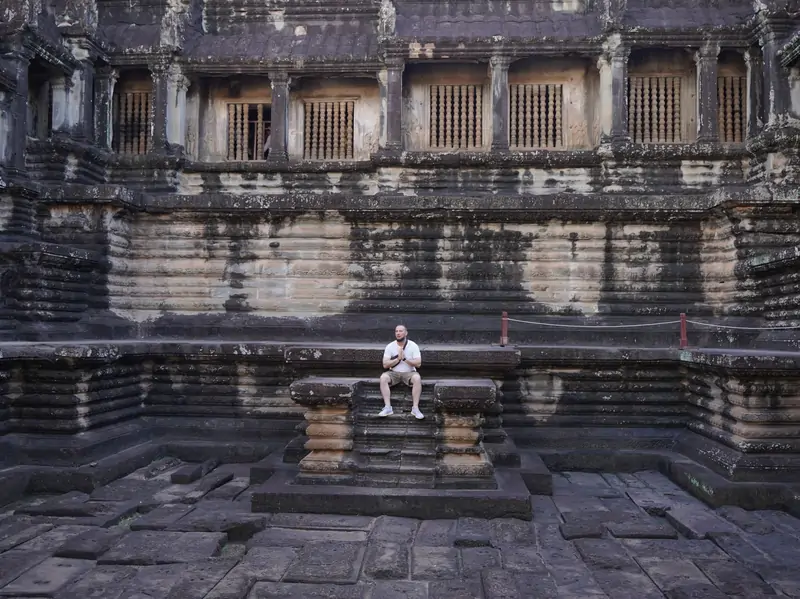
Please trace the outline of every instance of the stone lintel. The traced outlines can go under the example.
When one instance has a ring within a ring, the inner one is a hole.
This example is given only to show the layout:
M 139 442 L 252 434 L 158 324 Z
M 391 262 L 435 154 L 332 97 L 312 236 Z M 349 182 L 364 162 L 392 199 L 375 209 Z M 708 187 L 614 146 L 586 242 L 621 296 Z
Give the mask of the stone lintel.
M 344 405 L 351 406 L 358 391 L 358 381 L 344 382 L 339 379 L 329 379 L 313 377 L 294 381 L 290 387 L 290 395 L 293 401 L 307 407 Z
M 497 397 L 497 390 L 494 382 L 488 379 L 468 379 L 464 380 L 438 381 L 434 390 L 434 401 L 437 409 L 451 412 L 470 411 L 484 411 L 496 403 Z

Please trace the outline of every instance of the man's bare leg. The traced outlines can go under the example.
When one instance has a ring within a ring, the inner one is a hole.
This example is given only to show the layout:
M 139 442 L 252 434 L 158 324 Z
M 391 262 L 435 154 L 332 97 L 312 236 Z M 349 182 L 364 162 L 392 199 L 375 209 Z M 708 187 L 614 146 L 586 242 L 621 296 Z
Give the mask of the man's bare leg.
M 385 408 L 391 406 L 391 402 L 390 377 L 385 373 L 380 376 L 380 389 L 384 404 Z
M 380 378 L 380 389 L 384 404 L 384 408 L 378 415 L 383 417 L 392 414 L 391 401 L 390 377 L 387 373 L 383 373 Z
M 421 395 L 421 391 L 422 387 L 421 382 L 421 378 L 418 373 L 414 373 L 411 378 L 412 386 L 412 414 L 418 419 L 422 419 L 423 415 L 419 410 L 419 403 Z
M 419 403 L 421 395 L 421 379 L 420 375 L 415 373 L 411 378 L 412 386 L 412 408 L 419 409 Z

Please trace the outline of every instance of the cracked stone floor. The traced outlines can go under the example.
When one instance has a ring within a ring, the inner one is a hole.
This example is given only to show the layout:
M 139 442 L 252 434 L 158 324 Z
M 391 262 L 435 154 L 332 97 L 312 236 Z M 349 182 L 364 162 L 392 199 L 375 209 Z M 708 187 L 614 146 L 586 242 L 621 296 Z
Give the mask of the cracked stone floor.
M 731 506 L 712 511 L 654 471 L 631 474 L 564 473 L 554 476 L 554 496 L 534 496 L 533 522 L 510 519 L 421 520 L 390 517 L 281 514 L 254 514 L 249 511 L 249 464 L 222 465 L 212 470 L 167 457 L 93 492 L 31 497 L 0 509 L 0 597 L 56 597 L 60 599 L 181 599 L 354 598 L 377 599 L 649 598 L 800 597 L 800 521 L 779 511 L 748 512 Z

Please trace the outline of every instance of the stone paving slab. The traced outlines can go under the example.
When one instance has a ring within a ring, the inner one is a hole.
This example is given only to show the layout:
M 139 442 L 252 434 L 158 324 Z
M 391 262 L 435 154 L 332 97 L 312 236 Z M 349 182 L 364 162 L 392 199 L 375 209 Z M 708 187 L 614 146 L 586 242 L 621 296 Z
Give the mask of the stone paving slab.
M 780 511 L 747 511 L 731 506 L 710 509 L 657 472 L 621 473 L 562 473 L 553 476 L 553 497 L 532 496 L 533 520 L 498 518 L 491 520 L 469 518 L 426 520 L 388 516 L 344 516 L 324 514 L 254 513 L 249 509 L 248 464 L 220 465 L 207 472 L 166 457 L 92 493 L 27 498 L 8 507 L 0 515 L 0 597 L 51 597 L 55 599 L 311 599 L 319 598 L 366 599 L 647 599 L 651 598 L 754 599 L 800 596 L 800 520 Z

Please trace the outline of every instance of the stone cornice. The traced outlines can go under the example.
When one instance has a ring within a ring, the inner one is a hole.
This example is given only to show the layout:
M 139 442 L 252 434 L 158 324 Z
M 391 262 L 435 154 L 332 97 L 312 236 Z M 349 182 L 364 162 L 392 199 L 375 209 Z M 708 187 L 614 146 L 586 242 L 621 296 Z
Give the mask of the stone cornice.
M 179 61 L 186 74 L 191 74 L 211 76 L 226 76 L 243 74 L 256 75 L 268 75 L 269 71 L 283 70 L 291 77 L 330 74 L 339 74 L 343 76 L 371 77 L 377 77 L 377 72 L 382 68 L 382 64 L 376 58 L 375 62 L 347 62 L 307 63 L 300 65 L 288 60 L 284 61 L 240 63 L 220 62 L 199 62 L 183 59 Z
M 75 69 L 79 68 L 80 64 L 64 46 L 57 46 L 48 39 L 30 27 L 26 27 L 26 29 L 21 33 L 20 42 L 25 49 L 37 56 L 47 63 L 57 68 L 66 74 L 71 75 Z
M 364 222 L 391 219 L 421 221 L 467 221 L 506 220 L 516 222 L 541 222 L 553 219 L 604 221 L 655 222 L 663 223 L 690 218 L 704 218 L 726 204 L 749 205 L 748 190 L 735 190 L 672 194 L 667 202 L 663 193 L 628 195 L 560 193 L 549 195 L 411 196 L 392 194 L 365 196 L 308 193 L 243 195 L 222 193 L 195 195 L 170 194 L 144 197 L 143 210 L 153 213 L 211 213 L 267 215 L 274 217 L 287 217 L 324 210 L 337 212 L 344 218 Z
M 788 68 L 794 65 L 800 58 L 800 31 L 799 33 L 794 34 L 781 50 L 779 56 L 780 63 L 783 67 Z

